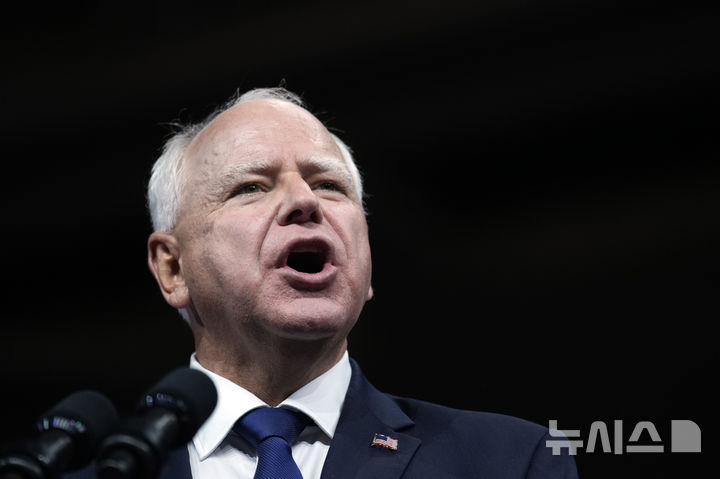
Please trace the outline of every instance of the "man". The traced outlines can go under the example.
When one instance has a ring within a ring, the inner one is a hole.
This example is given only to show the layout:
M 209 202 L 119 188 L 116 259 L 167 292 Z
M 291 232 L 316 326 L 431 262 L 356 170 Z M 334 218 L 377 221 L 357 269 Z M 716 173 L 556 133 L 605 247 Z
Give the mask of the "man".
M 347 147 L 314 117 L 294 94 L 282 89 L 258 89 L 239 97 L 200 125 L 188 127 L 169 140 L 153 171 L 149 186 L 149 204 L 155 230 L 148 240 L 149 265 L 167 302 L 179 310 L 192 329 L 196 347 L 190 364 L 210 375 L 220 395 L 216 409 L 191 442 L 171 458 L 162 477 L 227 478 L 252 478 L 263 454 L 237 424 L 251 410 L 269 407 L 301 412 L 305 424 L 292 444 L 292 460 L 304 478 L 541 478 L 576 477 L 574 461 L 566 455 L 554 456 L 545 441 L 550 438 L 545 428 L 523 420 L 494 414 L 454 410 L 420 401 L 389 396 L 375 390 L 363 376 L 357 364 L 348 358 L 346 338 L 371 294 L 371 258 L 360 176 Z

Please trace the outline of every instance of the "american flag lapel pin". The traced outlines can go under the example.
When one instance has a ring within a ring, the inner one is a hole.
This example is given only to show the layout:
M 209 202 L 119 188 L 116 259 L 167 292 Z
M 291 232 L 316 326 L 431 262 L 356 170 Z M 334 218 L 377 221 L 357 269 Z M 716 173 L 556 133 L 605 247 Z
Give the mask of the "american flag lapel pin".
M 371 446 L 379 446 L 387 448 L 391 450 L 396 451 L 398 447 L 398 440 L 386 435 L 375 433 L 372 441 Z

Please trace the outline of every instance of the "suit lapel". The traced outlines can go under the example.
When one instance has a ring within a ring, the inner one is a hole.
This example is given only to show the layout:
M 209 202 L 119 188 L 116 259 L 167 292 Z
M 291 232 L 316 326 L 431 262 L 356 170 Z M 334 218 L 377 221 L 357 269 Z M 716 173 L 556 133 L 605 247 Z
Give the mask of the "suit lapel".
M 164 466 L 159 474 L 158 479 L 192 479 L 187 446 L 185 445 L 171 451 Z
M 376 390 L 364 377 L 355 361 L 351 359 L 352 377 L 341 415 L 321 475 L 321 479 L 348 479 L 353 478 L 396 479 L 401 476 L 421 443 L 419 439 L 405 432 L 414 425 L 413 421 L 404 413 L 390 397 Z M 187 447 L 180 447 L 171 452 L 160 474 L 158 479 L 192 479 Z M 398 440 L 397 450 L 371 445 L 374 434 L 382 434 Z
M 419 439 L 403 432 L 414 424 L 392 399 L 376 390 L 364 377 L 356 363 L 351 359 L 352 377 L 339 422 L 322 471 L 321 479 L 355 478 L 392 479 L 400 477 L 420 444 Z M 373 438 L 377 432 L 398 440 L 397 451 L 378 446 L 371 446 Z

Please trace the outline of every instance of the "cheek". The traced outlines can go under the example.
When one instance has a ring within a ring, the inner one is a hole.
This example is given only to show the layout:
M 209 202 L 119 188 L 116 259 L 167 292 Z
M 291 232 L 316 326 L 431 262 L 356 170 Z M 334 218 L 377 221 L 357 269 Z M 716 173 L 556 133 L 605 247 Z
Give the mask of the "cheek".
M 362 213 L 358 213 L 353 218 L 351 223 L 352 235 L 356 244 L 356 248 L 360 251 L 365 252 L 369 254 L 369 249 L 368 226 L 365 217 Z
M 360 263 L 360 265 L 367 268 L 369 273 L 371 257 L 368 235 L 368 227 L 364 216 L 361 212 L 354 211 L 347 212 L 341 218 L 347 219 L 340 224 L 342 225 L 339 229 L 342 233 L 344 242 L 347 245 L 349 258 L 354 261 Z
M 243 282 L 252 281 L 258 272 L 258 255 L 260 239 L 252 222 L 238 220 L 224 219 L 203 227 L 193 241 L 196 254 L 192 256 L 192 266 L 196 277 L 204 277 L 203 282 L 221 288 L 228 283 L 234 287 Z

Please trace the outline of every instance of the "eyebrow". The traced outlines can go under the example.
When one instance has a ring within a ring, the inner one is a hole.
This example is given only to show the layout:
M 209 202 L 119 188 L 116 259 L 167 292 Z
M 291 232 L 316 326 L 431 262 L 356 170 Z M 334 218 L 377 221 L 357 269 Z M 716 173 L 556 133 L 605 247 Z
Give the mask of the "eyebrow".
M 212 187 L 208 195 L 217 199 L 223 199 L 236 185 L 239 179 L 249 175 L 259 175 L 271 171 L 275 166 L 272 161 L 261 159 L 257 159 L 246 162 L 233 164 L 225 168 L 212 183 Z
M 224 169 L 224 170 L 217 180 L 220 185 L 231 185 L 241 177 L 253 174 L 262 174 L 277 168 L 277 165 L 271 161 L 262 159 L 257 159 L 246 162 L 234 164 Z
M 338 175 L 341 179 L 341 181 L 354 189 L 355 187 L 350 173 L 344 159 L 337 160 L 324 157 L 312 157 L 305 160 L 301 165 L 301 170 L 304 169 L 308 170 L 307 173 L 312 174 L 324 172 L 331 172 Z
M 266 174 L 280 168 L 280 162 L 264 159 L 254 159 L 241 163 L 232 165 L 224 169 L 218 178 L 213 192 L 218 196 L 222 196 L 235 186 L 239 178 L 242 178 L 249 175 L 259 175 Z M 343 159 L 333 159 L 315 156 L 300 161 L 300 171 L 303 176 L 326 172 L 330 172 L 340 177 L 341 181 L 353 189 L 355 189 L 355 185 Z

